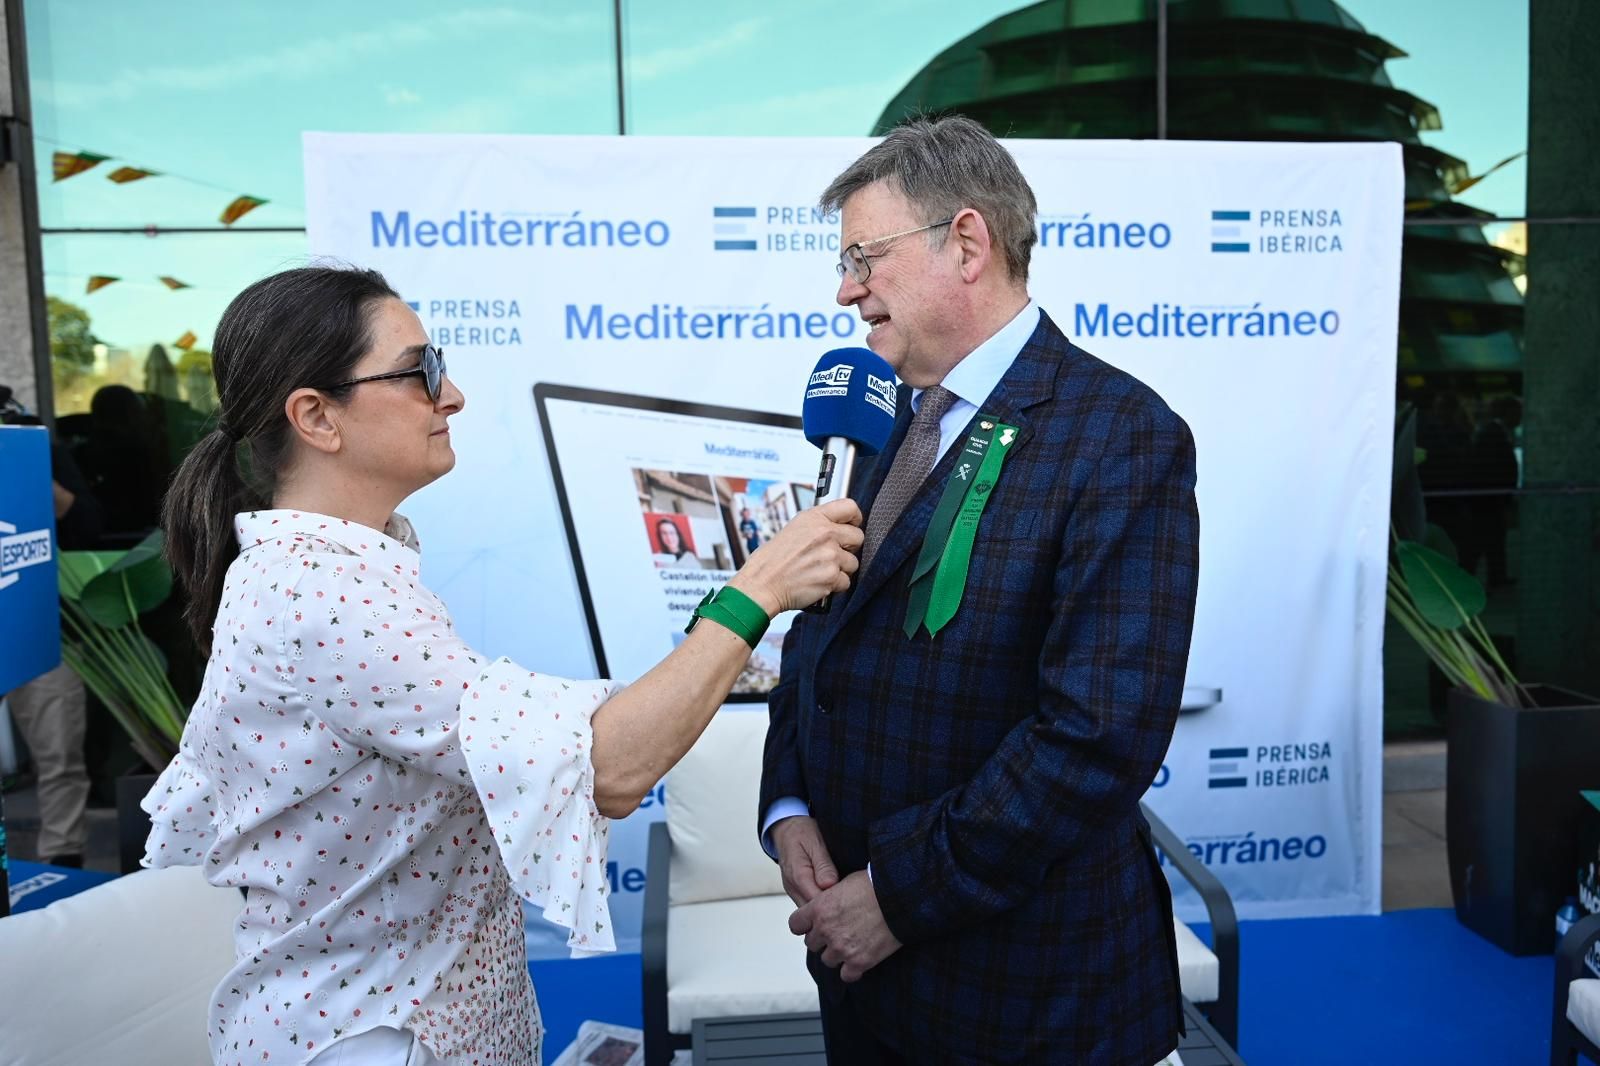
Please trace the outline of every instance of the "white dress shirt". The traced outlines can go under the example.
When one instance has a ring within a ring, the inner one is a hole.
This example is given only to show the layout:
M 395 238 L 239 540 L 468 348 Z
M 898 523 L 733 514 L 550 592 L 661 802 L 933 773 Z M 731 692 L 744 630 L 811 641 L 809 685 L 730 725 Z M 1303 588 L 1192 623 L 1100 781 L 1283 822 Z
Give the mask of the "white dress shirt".
M 1012 365 L 1039 324 L 1041 312 L 1036 302 L 1030 299 L 1023 309 L 1009 322 L 960 361 L 940 383 L 958 398 L 940 419 L 940 443 L 935 465 L 961 436 L 969 423 Z M 771 858 L 778 858 L 771 834 L 772 827 L 783 818 L 809 815 L 809 805 L 799 797 L 786 796 L 776 799 L 768 809 L 762 823 L 761 844 Z M 913 413 L 919 408 L 923 389 L 913 389 L 911 399 Z
M 407 1030 L 446 1066 L 538 1063 L 542 1029 L 526 965 L 521 898 L 542 907 L 545 918 L 567 928 L 574 952 L 614 949 L 604 873 L 608 824 L 593 804 L 590 716 L 617 686 L 531 674 L 507 660 L 486 661 L 457 637 L 445 606 L 419 580 L 420 556 L 409 523 L 397 515 L 386 533 L 331 517 L 276 509 L 236 516 L 241 553 L 227 573 L 202 691 L 188 719 L 180 750 L 143 803 L 153 818 L 145 865 L 200 865 L 210 883 L 248 889 L 235 932 L 237 960 L 211 1001 L 209 1035 L 214 1064 L 301 1064 L 345 1038 L 382 1026 Z

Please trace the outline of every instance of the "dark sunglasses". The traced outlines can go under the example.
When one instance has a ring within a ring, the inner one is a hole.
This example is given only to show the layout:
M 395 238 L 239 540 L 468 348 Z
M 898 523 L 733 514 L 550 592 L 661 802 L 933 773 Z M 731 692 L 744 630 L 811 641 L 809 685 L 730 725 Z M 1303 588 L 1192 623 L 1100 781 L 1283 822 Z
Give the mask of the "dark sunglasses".
M 397 379 L 417 375 L 423 375 L 428 398 L 434 403 L 438 402 L 442 386 L 442 379 L 447 371 L 442 349 L 429 344 L 422 347 L 420 363 L 415 367 L 374 375 L 349 379 L 328 387 L 329 391 L 368 382 Z

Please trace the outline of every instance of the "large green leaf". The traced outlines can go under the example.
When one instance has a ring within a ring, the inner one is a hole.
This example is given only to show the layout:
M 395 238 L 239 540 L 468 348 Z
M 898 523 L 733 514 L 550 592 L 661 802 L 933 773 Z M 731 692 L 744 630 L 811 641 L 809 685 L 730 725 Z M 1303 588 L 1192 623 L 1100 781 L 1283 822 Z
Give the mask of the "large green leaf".
M 1426 532 L 1422 542 L 1425 546 L 1443 555 L 1452 562 L 1459 562 L 1459 553 L 1453 542 L 1445 531 L 1439 526 L 1429 522 L 1426 527 Z
M 1408 590 L 1415 605 L 1426 621 L 1440 628 L 1449 630 L 1461 627 L 1481 612 L 1486 604 L 1486 592 L 1476 579 L 1440 552 L 1415 542 L 1400 540 L 1396 547 L 1401 570 Z
M 115 628 L 129 624 L 140 614 L 161 604 L 171 595 L 172 575 L 162 555 L 163 539 L 160 531 L 156 531 L 120 557 L 102 573 L 90 579 L 83 588 L 77 600 L 93 620 L 102 625 Z
M 1414 541 L 1422 539 L 1426 521 L 1418 465 L 1426 455 L 1416 445 L 1416 410 L 1410 403 L 1402 403 L 1397 410 L 1392 475 L 1391 502 L 1391 522 L 1400 538 Z
M 74 602 L 78 602 L 85 585 L 95 577 L 105 572 L 123 556 L 125 552 L 89 551 L 66 551 L 58 554 L 58 583 L 60 595 Z

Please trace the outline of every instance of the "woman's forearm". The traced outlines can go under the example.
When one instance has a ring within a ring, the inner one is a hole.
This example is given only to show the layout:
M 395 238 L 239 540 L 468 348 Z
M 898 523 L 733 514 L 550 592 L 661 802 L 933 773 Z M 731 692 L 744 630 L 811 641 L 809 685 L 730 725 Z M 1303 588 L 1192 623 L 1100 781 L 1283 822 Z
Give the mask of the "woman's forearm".
M 704 617 L 684 642 L 652 670 L 597 709 L 592 718 L 596 807 L 612 819 L 626 816 L 693 745 L 725 699 L 751 654 L 752 645 L 713 619 Z M 845 591 L 858 564 L 853 552 L 861 544 L 860 511 L 850 500 L 835 500 L 800 513 L 773 540 L 756 551 L 729 583 L 772 618 L 781 612 L 817 602 L 823 595 Z
M 597 709 L 592 719 L 596 804 L 602 815 L 612 818 L 625 817 L 693 745 L 725 699 L 751 654 L 751 647 L 729 629 L 703 620 L 672 654 Z

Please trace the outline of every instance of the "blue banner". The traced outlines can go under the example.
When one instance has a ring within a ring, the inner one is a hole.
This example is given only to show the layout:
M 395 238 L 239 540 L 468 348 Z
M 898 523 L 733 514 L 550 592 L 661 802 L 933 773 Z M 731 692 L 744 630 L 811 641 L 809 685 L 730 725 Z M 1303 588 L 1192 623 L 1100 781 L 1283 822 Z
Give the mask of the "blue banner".
M 0 694 L 53 669 L 60 661 L 60 635 L 49 431 L 42 427 L 0 426 L 0 503 Z

